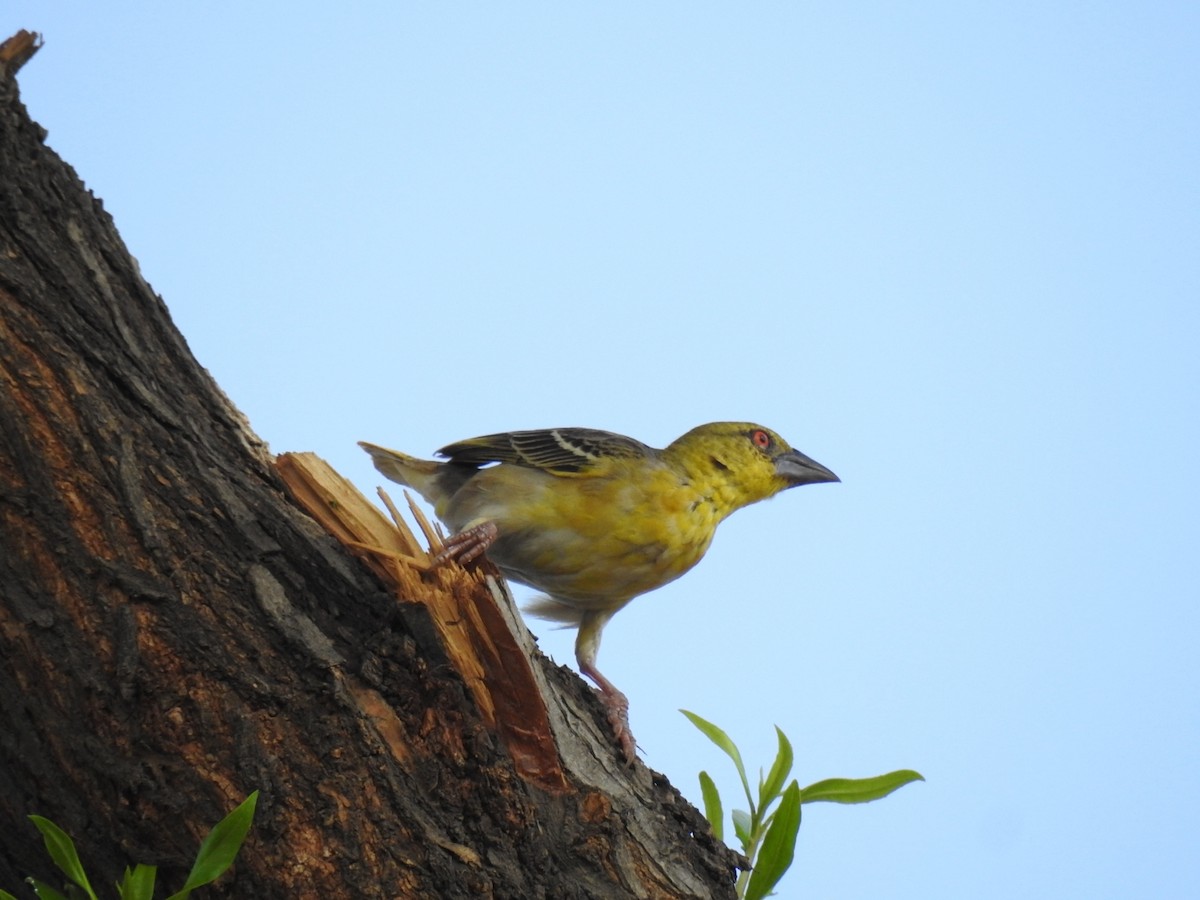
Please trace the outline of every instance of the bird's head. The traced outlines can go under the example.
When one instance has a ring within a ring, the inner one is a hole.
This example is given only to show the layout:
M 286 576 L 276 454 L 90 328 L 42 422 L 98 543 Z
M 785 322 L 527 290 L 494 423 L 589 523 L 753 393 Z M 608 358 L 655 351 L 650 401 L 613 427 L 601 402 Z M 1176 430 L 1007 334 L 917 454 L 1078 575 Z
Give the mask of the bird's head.
M 711 486 L 722 495 L 722 500 L 733 509 L 768 498 L 786 489 L 801 485 L 841 480 L 832 471 L 796 450 L 774 431 L 756 424 L 740 422 L 719 422 L 698 426 L 671 443 L 663 452 L 664 458 L 676 462 L 695 480 Z

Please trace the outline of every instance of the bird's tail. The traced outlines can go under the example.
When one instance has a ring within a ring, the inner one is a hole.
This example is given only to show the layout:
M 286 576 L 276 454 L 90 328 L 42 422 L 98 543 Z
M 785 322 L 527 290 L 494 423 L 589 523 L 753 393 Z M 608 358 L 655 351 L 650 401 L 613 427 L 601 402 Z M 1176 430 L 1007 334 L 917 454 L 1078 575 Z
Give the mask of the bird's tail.
M 580 626 L 584 614 L 586 610 L 568 605 L 559 601 L 548 595 L 541 595 L 534 598 L 522 607 L 523 611 L 538 618 L 559 623 L 561 628 L 576 628 Z
M 445 500 L 445 491 L 438 483 L 437 477 L 441 464 L 434 461 L 424 460 L 366 442 L 358 442 L 360 446 L 370 455 L 377 470 L 391 480 L 414 489 L 428 502 L 437 509 L 441 500 Z

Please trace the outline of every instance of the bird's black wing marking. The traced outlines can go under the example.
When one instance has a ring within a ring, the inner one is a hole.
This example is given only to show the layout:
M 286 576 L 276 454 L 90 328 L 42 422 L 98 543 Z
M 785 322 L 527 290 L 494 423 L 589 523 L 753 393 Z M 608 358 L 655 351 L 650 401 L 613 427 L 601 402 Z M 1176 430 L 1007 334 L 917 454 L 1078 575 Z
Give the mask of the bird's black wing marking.
M 478 437 L 446 446 L 437 452 L 452 463 L 479 466 L 495 462 L 527 466 L 558 473 L 579 473 L 585 471 L 598 460 L 608 457 L 640 457 L 654 454 L 653 449 L 634 439 L 602 430 L 582 428 L 559 428 L 543 430 L 520 431 Z

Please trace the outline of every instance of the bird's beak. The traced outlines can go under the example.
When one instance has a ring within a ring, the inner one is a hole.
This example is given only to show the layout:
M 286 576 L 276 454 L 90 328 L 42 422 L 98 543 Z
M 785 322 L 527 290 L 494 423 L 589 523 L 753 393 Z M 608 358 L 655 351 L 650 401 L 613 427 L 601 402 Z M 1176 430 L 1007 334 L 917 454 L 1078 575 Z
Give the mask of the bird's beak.
M 792 450 L 781 455 L 775 459 L 776 473 L 787 481 L 789 487 L 809 484 L 840 481 L 839 477 L 829 469 L 798 451 Z

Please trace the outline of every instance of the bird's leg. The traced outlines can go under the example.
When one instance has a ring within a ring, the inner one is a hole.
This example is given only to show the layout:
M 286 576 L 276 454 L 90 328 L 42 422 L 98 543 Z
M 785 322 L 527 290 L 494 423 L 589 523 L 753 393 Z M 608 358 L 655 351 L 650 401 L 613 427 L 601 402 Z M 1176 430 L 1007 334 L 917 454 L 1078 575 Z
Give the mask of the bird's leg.
M 636 744 L 630 728 L 628 717 L 628 698 L 597 670 L 594 666 L 580 663 L 581 672 L 597 684 L 599 696 L 607 711 L 607 719 L 613 730 L 614 736 L 626 762 L 631 765 L 636 757 Z
M 636 743 L 631 731 L 628 718 L 628 698 L 600 672 L 595 664 L 600 642 L 600 632 L 611 616 L 612 612 L 588 611 L 582 618 L 576 643 L 577 662 L 582 673 L 597 685 L 600 698 L 607 711 L 607 718 L 626 763 L 632 764 L 636 757 Z
M 452 560 L 464 565 L 482 556 L 498 535 L 497 526 L 492 522 L 485 522 L 452 535 L 445 539 L 443 547 L 434 558 L 432 562 L 434 566 L 440 565 Z

